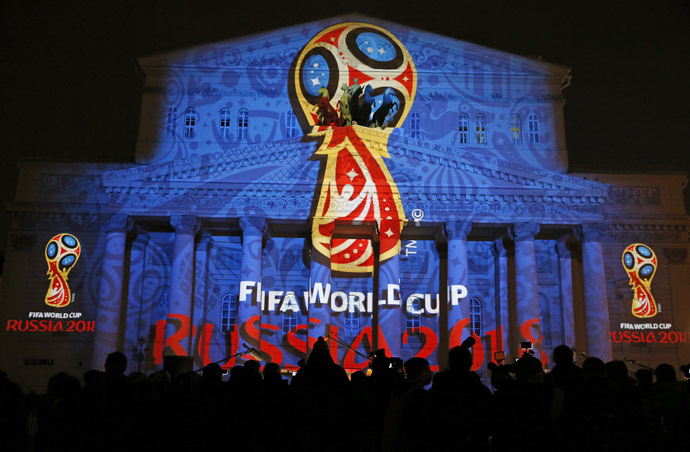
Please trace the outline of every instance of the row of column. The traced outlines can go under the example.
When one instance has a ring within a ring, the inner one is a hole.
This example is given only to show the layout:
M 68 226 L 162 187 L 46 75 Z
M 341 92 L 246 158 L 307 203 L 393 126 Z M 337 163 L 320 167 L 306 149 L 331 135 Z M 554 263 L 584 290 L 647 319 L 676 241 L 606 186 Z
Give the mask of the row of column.
M 168 318 L 179 320 L 181 324 L 166 326 L 165 338 L 177 334 L 188 339 L 181 342 L 176 354 L 192 354 L 193 322 L 185 322 L 179 319 L 198 319 L 203 316 L 205 277 L 195 283 L 195 274 L 205 274 L 208 268 L 207 253 L 211 240 L 209 235 L 202 236 L 203 246 L 196 247 L 201 252 L 195 255 L 195 238 L 198 231 L 196 216 L 172 215 L 169 219 L 175 231 L 175 236 L 168 310 Z M 105 247 L 99 293 L 97 324 L 93 347 L 93 367 L 101 367 L 108 353 L 119 348 L 124 339 L 123 302 L 127 280 L 124 273 L 127 266 L 127 235 L 134 225 L 132 219 L 125 214 L 115 214 L 105 226 Z M 541 337 L 540 313 L 534 239 L 539 231 L 539 223 L 518 223 L 511 226 L 510 233 L 515 245 L 514 272 L 515 289 L 513 307 L 505 284 L 500 284 L 496 295 L 498 299 L 497 322 L 502 328 L 502 343 L 508 344 L 516 339 L 529 340 Z M 577 230 L 582 246 L 586 335 L 589 353 L 606 361 L 611 359 L 608 310 L 603 253 L 600 238 L 606 226 L 586 224 Z M 448 222 L 445 226 L 447 241 L 447 280 L 439 286 L 469 285 L 467 242 L 472 226 L 471 222 Z M 239 220 L 242 231 L 241 280 L 261 283 L 262 243 L 266 227 L 265 218 L 244 217 Z M 567 343 L 574 344 L 572 273 L 570 255 L 563 241 L 557 245 L 562 293 L 564 335 Z M 464 301 L 455 306 L 450 305 L 443 323 L 449 330 L 440 333 L 450 341 L 450 346 L 457 345 L 471 333 L 469 328 L 452 329 L 470 317 L 468 303 Z M 397 339 L 402 333 L 402 307 L 383 305 L 378 311 L 377 323 L 384 337 Z M 312 249 L 309 276 L 309 288 L 319 282 L 324 288 L 331 280 L 330 260 Z M 378 287 L 387 288 L 389 284 L 400 285 L 399 254 L 378 266 Z M 309 323 L 313 327 L 312 336 L 325 336 L 330 314 L 326 307 L 309 306 Z M 238 302 L 238 326 L 259 313 L 258 295 Z M 508 281 L 509 266 L 506 252 L 499 240 L 496 247 L 496 281 Z M 400 340 L 388 342 L 392 355 L 400 356 Z M 380 289 L 379 299 L 386 298 Z M 510 332 L 510 325 L 519 330 Z M 261 287 L 255 287 L 257 295 Z

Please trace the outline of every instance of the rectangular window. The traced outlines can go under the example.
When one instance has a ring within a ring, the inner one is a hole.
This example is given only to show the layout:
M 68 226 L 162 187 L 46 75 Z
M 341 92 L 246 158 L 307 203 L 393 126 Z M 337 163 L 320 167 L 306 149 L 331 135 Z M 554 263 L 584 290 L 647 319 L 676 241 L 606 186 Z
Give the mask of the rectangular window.
M 522 144 L 521 131 L 521 120 L 519 115 L 514 114 L 510 116 L 510 121 L 511 139 L 513 144 Z
M 467 114 L 461 114 L 459 117 L 459 140 L 460 144 L 467 144 L 469 141 L 469 118 Z
M 486 144 L 486 119 L 485 115 L 481 114 L 477 114 L 475 118 L 475 131 L 476 133 L 475 138 L 477 144 Z

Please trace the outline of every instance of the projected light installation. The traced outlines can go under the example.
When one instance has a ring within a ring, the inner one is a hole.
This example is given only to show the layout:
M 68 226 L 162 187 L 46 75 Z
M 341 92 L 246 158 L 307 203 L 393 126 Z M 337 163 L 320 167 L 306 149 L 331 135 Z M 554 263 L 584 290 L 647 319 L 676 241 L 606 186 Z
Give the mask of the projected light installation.
M 312 129 L 312 136 L 324 136 L 323 140 L 315 155 L 325 155 L 327 159 L 318 202 L 313 220 L 313 237 L 315 248 L 330 261 L 332 270 L 347 273 L 364 273 L 373 271 L 374 255 L 371 241 L 364 239 L 331 239 L 336 221 L 341 220 L 348 223 L 368 221 L 377 223 L 381 237 L 380 248 L 380 260 L 385 260 L 397 254 L 400 247 L 400 232 L 406 221 L 398 189 L 383 159 L 390 158 L 384 137 L 383 144 L 372 142 L 372 128 L 385 129 L 401 125 L 410 109 L 414 98 L 417 80 L 416 71 L 411 56 L 398 39 L 386 30 L 372 25 L 359 23 L 345 23 L 330 27 L 317 34 L 305 47 L 298 58 L 294 81 L 298 101 L 303 113 Z
M 651 282 L 657 269 L 657 259 L 653 250 L 646 245 L 639 243 L 635 243 L 628 246 L 622 254 L 622 263 L 630 279 L 629 283 L 635 295 L 633 299 L 632 310 L 633 315 L 639 318 L 650 318 L 655 316 L 658 312 L 657 304 L 650 290 L 651 286 Z
M 46 245 L 45 256 L 48 266 L 47 274 L 50 279 L 50 285 L 45 297 L 45 303 L 49 306 L 59 308 L 65 307 L 71 303 L 72 299 L 72 294 L 67 283 L 68 275 L 76 263 L 81 253 L 81 246 L 79 241 L 74 235 L 64 233 L 53 236 Z

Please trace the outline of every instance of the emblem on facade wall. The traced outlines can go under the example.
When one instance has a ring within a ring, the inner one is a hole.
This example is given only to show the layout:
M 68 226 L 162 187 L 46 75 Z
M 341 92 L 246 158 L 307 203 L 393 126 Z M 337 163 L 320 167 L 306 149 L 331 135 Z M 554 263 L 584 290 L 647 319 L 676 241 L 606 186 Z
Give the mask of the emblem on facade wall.
M 48 266 L 47 274 L 50 280 L 50 285 L 45 297 L 45 303 L 49 306 L 59 308 L 65 307 L 71 303 L 72 298 L 72 294 L 67 282 L 68 274 L 76 263 L 80 255 L 81 247 L 79 240 L 73 235 L 65 233 L 61 233 L 51 238 L 47 244 L 45 250 L 45 255 Z
M 650 289 L 652 279 L 656 271 L 657 265 L 657 259 L 653 250 L 646 245 L 639 243 L 635 243 L 628 246 L 622 254 L 622 263 L 630 279 L 629 283 L 635 295 L 633 299 L 632 310 L 633 315 L 639 318 L 650 318 L 655 316 L 658 312 L 658 308 Z
M 349 273 L 372 272 L 375 258 L 371 241 L 367 239 L 348 239 L 332 238 L 336 220 L 351 224 L 358 222 L 377 222 L 380 238 L 379 260 L 385 260 L 397 254 L 400 248 L 400 231 L 407 222 L 397 187 L 383 159 L 390 158 L 387 147 L 388 134 L 373 129 L 389 130 L 402 124 L 413 103 L 417 81 L 417 74 L 410 54 L 395 36 L 383 28 L 363 23 L 344 23 L 327 28 L 316 35 L 304 48 L 298 57 L 294 83 L 299 107 L 312 129 L 311 135 L 325 137 L 315 154 L 326 156 L 326 164 L 312 227 L 312 238 L 315 248 L 331 261 L 331 270 Z

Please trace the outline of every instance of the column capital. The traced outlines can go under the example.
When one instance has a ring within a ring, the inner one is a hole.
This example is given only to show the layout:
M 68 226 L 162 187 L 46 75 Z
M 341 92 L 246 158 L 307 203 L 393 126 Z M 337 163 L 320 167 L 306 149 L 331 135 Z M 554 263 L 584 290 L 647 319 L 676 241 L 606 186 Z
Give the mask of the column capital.
M 195 234 L 198 228 L 197 225 L 197 217 L 193 215 L 183 215 L 175 214 L 170 216 L 170 223 L 174 229 L 176 234 L 182 234 L 191 235 Z
M 663 250 L 664 254 L 670 264 L 681 264 L 685 262 L 687 255 L 687 248 L 664 248 Z
M 445 223 L 445 234 L 448 240 L 467 240 L 467 237 L 472 228 L 472 222 L 466 221 L 449 221 Z
M 505 246 L 503 241 L 503 237 L 498 239 L 494 240 L 493 245 L 491 249 L 493 255 L 497 257 L 505 257 L 507 254 Z
M 203 232 L 200 237 L 198 243 L 198 248 L 201 249 L 206 248 L 206 251 L 210 251 L 213 248 L 214 242 L 211 234 L 207 232 Z
M 510 233 L 511 237 L 514 241 L 518 241 L 533 240 L 539 231 L 540 227 L 540 223 L 536 222 L 528 222 L 524 223 L 514 223 L 510 229 Z
M 103 225 L 106 233 L 127 232 L 131 230 L 134 226 L 134 220 L 126 213 L 116 213 L 107 218 Z
M 606 233 L 608 229 L 608 225 L 605 223 L 584 223 L 577 229 L 576 234 L 579 240 L 583 242 L 598 242 Z
M 245 216 L 241 217 L 239 222 L 244 236 L 263 236 L 266 229 L 266 219 L 263 217 L 255 217 Z
M 555 248 L 557 255 L 561 258 L 569 258 L 571 254 L 570 248 L 566 240 L 561 239 L 556 241 Z

